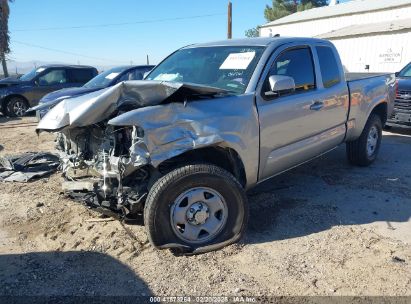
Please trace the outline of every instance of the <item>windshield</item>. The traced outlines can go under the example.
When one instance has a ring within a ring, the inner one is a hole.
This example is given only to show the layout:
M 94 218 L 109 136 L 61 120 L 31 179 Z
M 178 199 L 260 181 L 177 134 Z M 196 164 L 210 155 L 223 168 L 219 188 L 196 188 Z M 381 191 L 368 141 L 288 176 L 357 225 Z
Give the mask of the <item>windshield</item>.
M 99 87 L 103 88 L 109 86 L 112 81 L 123 72 L 129 68 L 127 67 L 116 67 L 109 70 L 105 71 L 93 78 L 82 87 L 90 88 L 94 88 Z
M 166 59 L 161 63 L 147 76 L 146 80 L 153 80 L 191 83 L 215 87 L 231 91 L 236 94 L 242 94 L 244 93 L 260 57 L 265 47 L 245 46 L 219 46 L 217 47 L 209 47 L 187 48 L 179 50 Z
M 23 81 L 30 81 L 34 79 L 37 75 L 45 70 L 45 68 L 41 67 L 40 68 L 36 68 L 25 74 L 20 77 L 19 79 Z
M 402 77 L 411 77 L 411 64 L 408 64 L 407 66 L 402 69 L 399 73 L 399 76 Z

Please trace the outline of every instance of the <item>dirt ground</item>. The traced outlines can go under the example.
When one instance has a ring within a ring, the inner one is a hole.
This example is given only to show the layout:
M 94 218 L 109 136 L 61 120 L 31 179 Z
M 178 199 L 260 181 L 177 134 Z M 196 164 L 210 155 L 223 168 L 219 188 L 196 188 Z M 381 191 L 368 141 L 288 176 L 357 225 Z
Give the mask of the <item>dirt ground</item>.
M 394 130 L 385 133 L 379 159 L 370 168 L 358 168 L 348 165 L 345 156 L 345 147 L 341 147 L 322 157 L 268 181 L 249 192 L 250 220 L 245 238 L 239 243 L 216 252 L 195 256 L 175 257 L 168 251 L 156 251 L 148 244 L 144 228 L 141 224 L 123 225 L 119 222 L 102 220 L 100 215 L 75 202 L 64 197 L 60 191 L 61 176 L 57 173 L 47 178 L 24 184 L 16 183 L 0 183 L 0 295 L 142 295 L 189 296 L 269 295 L 284 296 L 325 295 L 378 296 L 411 295 L 411 131 Z M 53 136 L 49 134 L 36 135 L 33 125 L 12 125 L 33 122 L 34 118 L 10 121 L 0 117 L 0 156 L 20 152 L 53 150 Z

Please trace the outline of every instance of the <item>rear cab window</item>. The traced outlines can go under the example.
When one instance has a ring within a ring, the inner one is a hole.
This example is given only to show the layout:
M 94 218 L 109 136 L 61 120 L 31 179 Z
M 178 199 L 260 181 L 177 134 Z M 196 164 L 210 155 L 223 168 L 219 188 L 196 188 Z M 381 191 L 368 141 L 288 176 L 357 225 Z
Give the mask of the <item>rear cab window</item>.
M 97 75 L 96 71 L 93 69 L 85 69 L 87 68 L 81 69 L 79 68 L 75 69 L 71 68 L 73 69 L 67 69 L 68 77 L 69 75 L 70 82 L 75 83 L 80 83 L 84 84 Z
M 316 49 L 319 61 L 323 85 L 325 88 L 329 88 L 338 84 L 341 82 L 341 77 L 338 64 L 333 51 L 331 47 L 325 46 L 316 46 Z

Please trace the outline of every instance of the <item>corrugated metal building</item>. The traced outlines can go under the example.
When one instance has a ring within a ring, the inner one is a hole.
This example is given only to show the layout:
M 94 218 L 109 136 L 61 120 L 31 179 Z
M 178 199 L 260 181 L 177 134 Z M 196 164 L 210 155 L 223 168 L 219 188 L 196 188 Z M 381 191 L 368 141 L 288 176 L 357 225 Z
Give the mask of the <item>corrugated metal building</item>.
M 331 40 L 336 46 L 341 56 L 346 71 L 353 72 L 396 72 L 411 61 L 411 0 L 352 0 L 352 1 L 335 5 L 322 7 L 296 13 L 263 25 L 260 30 L 260 36 L 266 37 L 278 34 L 282 36 L 317 37 Z

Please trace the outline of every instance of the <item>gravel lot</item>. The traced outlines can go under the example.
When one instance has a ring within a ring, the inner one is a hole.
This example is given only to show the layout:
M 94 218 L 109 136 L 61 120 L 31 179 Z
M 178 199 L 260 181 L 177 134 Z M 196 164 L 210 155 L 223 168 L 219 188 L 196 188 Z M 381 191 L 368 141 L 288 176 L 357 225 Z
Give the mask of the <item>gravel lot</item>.
M 248 193 L 250 205 L 250 223 L 245 237 L 240 243 L 216 252 L 190 257 L 175 257 L 168 251 L 156 251 L 148 243 L 142 224 L 124 225 L 117 221 L 102 221 L 100 215 L 64 197 L 60 192 L 60 174 L 26 184 L 0 182 L 0 295 L 200 295 L 204 296 L 229 295 L 411 295 L 411 131 L 385 132 L 379 160 L 369 168 L 354 168 L 346 162 L 344 146 L 322 157 L 268 181 Z M 29 151 L 53 151 L 53 137 L 49 134 L 36 135 L 33 125 L 17 126 L 13 124 L 34 122 L 34 117 L 11 121 L 0 117 L 0 155 Z

